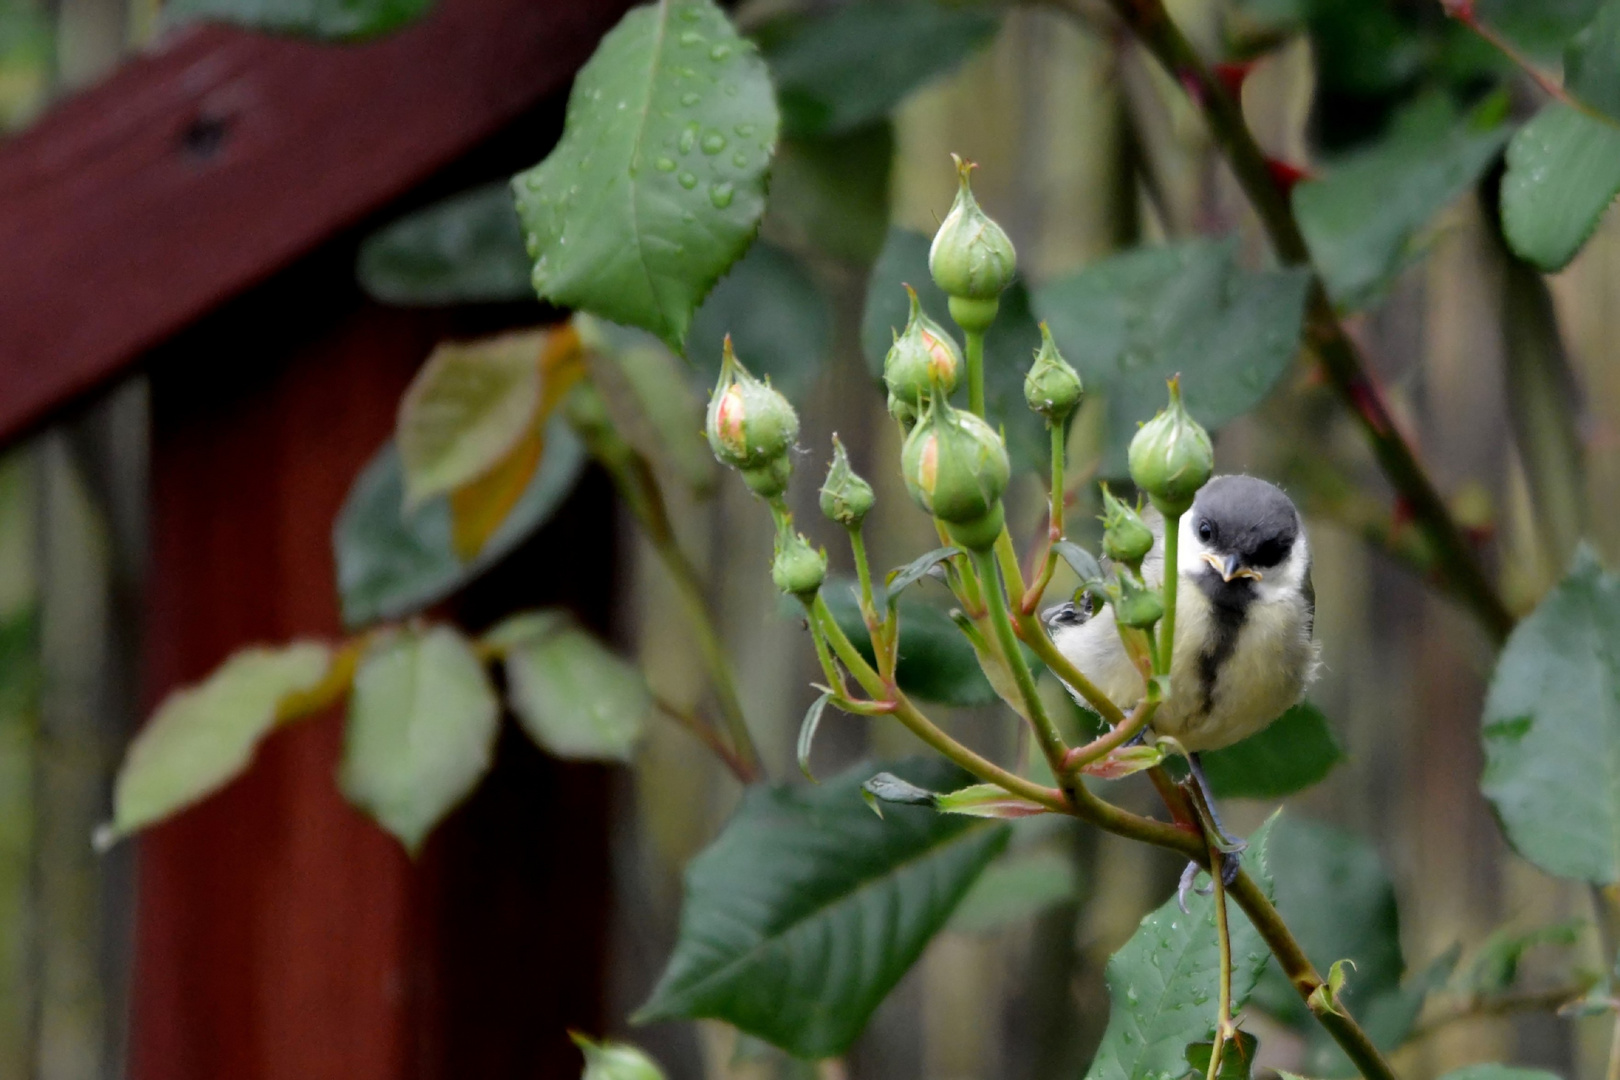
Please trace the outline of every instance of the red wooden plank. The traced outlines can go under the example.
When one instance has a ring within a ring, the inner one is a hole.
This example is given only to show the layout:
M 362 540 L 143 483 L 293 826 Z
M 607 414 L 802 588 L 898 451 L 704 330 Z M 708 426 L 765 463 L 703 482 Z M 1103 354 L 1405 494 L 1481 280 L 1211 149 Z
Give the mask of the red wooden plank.
M 105 83 L 65 103 L 0 153 L 0 439 L 18 433 L 58 405 L 104 381 L 156 343 L 402 193 L 482 141 L 546 96 L 560 91 L 629 0 L 442 0 L 428 20 L 396 35 L 359 46 L 330 46 L 209 27 L 181 31 L 157 52 L 132 61 Z
M 600 1031 L 608 869 L 606 770 L 556 763 L 508 730 L 491 777 L 432 837 L 418 862 L 343 800 L 334 786 L 342 720 L 332 713 L 270 736 L 248 774 L 217 795 L 140 837 L 130 1076 L 134 1080 L 445 1080 L 578 1076 L 579 1057 L 566 1038 L 568 1027 Z M 243 644 L 340 635 L 330 544 L 330 526 L 356 471 L 388 434 L 404 383 L 450 323 L 443 315 L 350 307 L 349 253 L 340 244 L 187 332 L 153 358 L 152 556 L 147 584 L 146 671 L 150 699 L 200 677 Z M 470 625 L 488 622 L 519 604 L 566 603 L 598 626 L 606 615 L 613 562 L 610 496 L 598 483 L 586 486 L 563 510 L 567 525 L 541 532 L 528 548 L 478 582 L 460 603 Z M 534 565 L 573 566 L 574 575 L 536 575 Z

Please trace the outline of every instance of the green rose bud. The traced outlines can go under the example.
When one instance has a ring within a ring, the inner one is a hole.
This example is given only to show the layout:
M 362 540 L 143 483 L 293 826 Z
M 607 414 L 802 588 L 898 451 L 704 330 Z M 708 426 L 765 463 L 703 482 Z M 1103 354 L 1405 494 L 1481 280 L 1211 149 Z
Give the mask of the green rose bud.
M 1137 511 L 1119 500 L 1104 483 L 1101 487 L 1104 503 L 1104 512 L 1102 519 L 1104 525 L 1103 550 L 1109 558 L 1130 568 L 1133 573 L 1139 573 L 1141 563 L 1151 549 L 1154 536 Z
M 1061 356 L 1046 324 L 1043 320 L 1040 325 L 1042 341 L 1024 383 L 1026 401 L 1030 409 L 1045 418 L 1048 428 L 1063 423 L 1079 405 L 1083 394 L 1082 382 L 1078 374 Z
M 953 539 L 974 550 L 986 550 L 1000 533 L 1003 517 L 1001 497 L 1009 482 L 1010 464 L 1002 438 L 976 414 L 953 409 L 940 393 L 931 398 L 929 411 L 909 435 L 902 450 L 903 475 L 911 495 L 925 510 L 944 523 Z
M 1178 376 L 1169 380 L 1170 405 L 1138 430 L 1130 445 L 1128 457 L 1130 475 L 1138 487 L 1147 493 L 1154 506 L 1167 516 L 1179 515 L 1191 507 L 1196 493 L 1209 479 L 1213 471 L 1213 450 L 1208 434 L 1187 412 L 1182 403 Z
M 1124 575 L 1121 579 L 1121 593 L 1113 600 L 1117 622 L 1125 626 L 1145 630 L 1149 629 L 1164 616 L 1163 602 L 1157 590 L 1148 589 L 1137 583 L 1132 575 Z
M 956 344 L 947 331 L 922 311 L 916 292 L 908 285 L 904 285 L 910 299 L 910 314 L 904 330 L 896 337 L 884 363 L 884 380 L 891 396 L 917 409 L 926 401 L 933 385 L 939 383 L 948 395 L 957 385 L 963 361 Z
M 970 188 L 970 174 L 974 165 L 953 154 L 959 176 L 959 191 L 950 211 L 936 233 L 930 249 L 929 268 L 935 283 L 952 299 L 951 316 L 965 329 L 979 333 L 988 328 L 995 316 L 999 294 L 1012 283 L 1016 269 L 1016 253 L 1006 233 L 981 210 Z
M 851 469 L 846 451 L 835 433 L 832 438 L 834 450 L 834 458 L 820 493 L 820 507 L 826 517 L 850 529 L 857 529 L 874 504 L 875 498 L 872 487 Z
M 785 456 L 797 438 L 799 427 L 797 415 L 785 397 L 771 387 L 768 382 L 755 379 L 736 358 L 728 335 L 725 341 L 720 377 L 709 403 L 706 421 L 706 435 L 716 458 L 724 464 L 741 469 L 757 469 Z
M 785 453 L 758 466 L 746 468 L 739 468 L 739 474 L 750 489 L 758 496 L 769 501 L 784 494 L 788 486 L 792 470 L 792 456 Z
M 827 558 L 824 552 L 816 551 L 803 536 L 792 529 L 785 521 L 776 538 L 772 570 L 773 583 L 784 593 L 807 599 L 814 595 L 826 578 Z

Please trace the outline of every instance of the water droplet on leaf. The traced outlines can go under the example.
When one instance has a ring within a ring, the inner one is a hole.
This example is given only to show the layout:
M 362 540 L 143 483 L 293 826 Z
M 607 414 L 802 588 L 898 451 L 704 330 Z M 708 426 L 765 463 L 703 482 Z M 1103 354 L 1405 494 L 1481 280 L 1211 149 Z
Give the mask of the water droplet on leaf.
M 676 170 L 676 163 L 672 158 L 660 156 L 655 162 L 655 166 L 659 171 L 668 173 Z
M 701 146 L 704 153 L 708 155 L 718 154 L 726 148 L 727 141 L 724 135 L 717 131 L 711 131 L 703 136 Z
M 710 186 L 709 192 L 711 203 L 718 209 L 726 209 L 732 201 L 733 195 L 733 185 L 728 182 L 720 182 Z
M 688 190 L 694 189 L 697 183 L 697 178 L 695 174 L 689 171 L 682 171 L 678 177 L 678 181 L 682 187 Z

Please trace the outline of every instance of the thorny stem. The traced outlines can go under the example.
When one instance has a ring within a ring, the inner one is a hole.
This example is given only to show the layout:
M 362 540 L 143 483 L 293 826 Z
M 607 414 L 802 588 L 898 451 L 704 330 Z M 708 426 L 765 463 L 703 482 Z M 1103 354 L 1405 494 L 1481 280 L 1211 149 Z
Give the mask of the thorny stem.
M 984 348 L 984 333 L 980 331 L 965 331 L 965 354 L 968 377 L 969 401 L 969 410 L 983 419 L 985 415 Z
M 670 575 L 696 638 L 732 748 L 732 755 L 740 767 L 739 777 L 749 784 L 763 777 L 763 765 L 749 731 L 728 656 L 709 612 L 702 579 L 679 545 L 650 466 L 638 455 L 616 459 L 599 457 Z
M 712 728 L 689 710 L 683 709 L 656 695 L 652 701 L 657 709 L 693 735 L 717 756 L 739 782 L 747 785 L 758 779 L 757 775 L 751 772 L 745 763 L 732 751 Z
M 1161 0 L 1109 0 L 1113 9 L 1173 78 L 1182 83 L 1203 112 L 1211 132 L 1265 228 L 1281 264 L 1311 270 L 1306 316 L 1306 338 L 1332 385 L 1362 426 L 1381 468 L 1437 551 L 1437 566 L 1447 587 L 1473 612 L 1497 644 L 1503 642 L 1515 621 L 1480 563 L 1476 553 L 1391 414 L 1356 347 L 1337 318 L 1319 272 L 1315 268 L 1286 191 L 1279 186 L 1242 113 L 1241 107 L 1213 75 L 1170 17 Z M 1079 0 L 1058 0 L 1070 14 L 1085 18 Z
M 1209 846 L 1209 857 L 1219 954 L 1218 1015 L 1206 1080 L 1215 1080 L 1219 1075 L 1222 1056 L 1226 1041 L 1236 1035 L 1231 1016 L 1232 954 L 1222 868 L 1222 853 L 1212 840 Z
M 1133 710 L 1123 723 L 1084 745 L 1070 750 L 1064 761 L 1065 772 L 1076 771 L 1101 758 L 1130 740 L 1150 723 L 1158 705 L 1158 700 L 1146 697 Z
M 1016 583 L 1010 579 L 1004 589 L 992 551 L 983 550 L 972 553 L 988 595 L 989 613 L 1005 662 L 1012 673 L 1038 740 L 1055 776 L 1060 774 L 1068 749 L 1038 694 L 1033 677 L 1020 649 L 1008 611 L 1009 595 Z M 1012 570 L 1016 573 L 1016 558 L 1014 554 Z M 1004 529 L 1002 537 L 1008 537 Z M 1009 538 L 1007 550 L 1011 550 Z
M 1509 41 L 1493 28 L 1478 18 L 1472 0 L 1441 0 L 1441 7 L 1450 15 L 1494 48 L 1522 71 L 1547 95 L 1562 104 L 1606 123 L 1613 124 L 1613 119 L 1570 94 L 1562 84 L 1538 68 Z
M 1175 644 L 1175 624 L 1177 604 L 1177 589 L 1179 578 L 1179 525 L 1182 514 L 1166 515 L 1164 527 L 1164 564 L 1162 578 L 1164 612 L 1159 633 L 1159 646 L 1154 666 L 1154 674 L 1167 676 L 1171 673 Z

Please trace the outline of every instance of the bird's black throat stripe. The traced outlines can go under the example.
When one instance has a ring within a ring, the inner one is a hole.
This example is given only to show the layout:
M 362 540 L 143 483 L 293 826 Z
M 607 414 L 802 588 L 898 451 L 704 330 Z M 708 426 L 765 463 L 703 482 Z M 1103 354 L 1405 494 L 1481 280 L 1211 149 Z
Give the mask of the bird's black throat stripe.
M 1197 575 L 1195 580 L 1210 604 L 1210 630 L 1199 660 L 1201 714 L 1207 714 L 1211 711 L 1219 671 L 1234 651 L 1250 605 L 1255 597 L 1254 582 L 1246 577 L 1227 582 L 1211 570 Z

